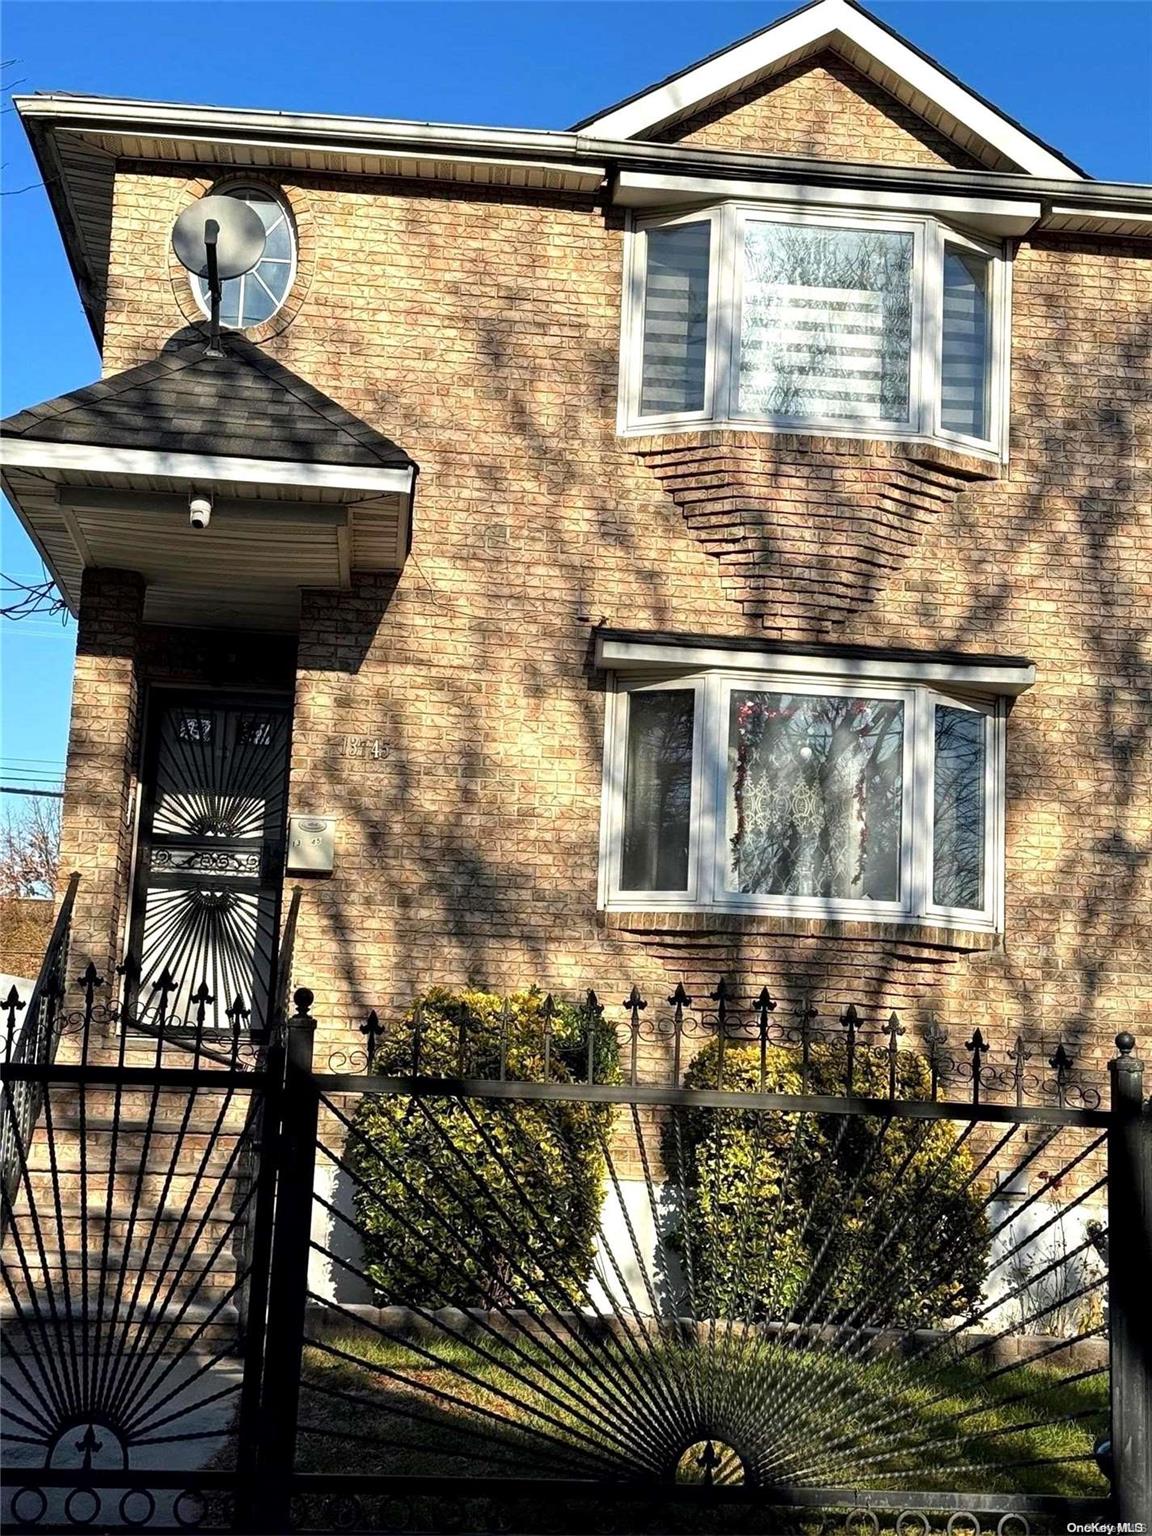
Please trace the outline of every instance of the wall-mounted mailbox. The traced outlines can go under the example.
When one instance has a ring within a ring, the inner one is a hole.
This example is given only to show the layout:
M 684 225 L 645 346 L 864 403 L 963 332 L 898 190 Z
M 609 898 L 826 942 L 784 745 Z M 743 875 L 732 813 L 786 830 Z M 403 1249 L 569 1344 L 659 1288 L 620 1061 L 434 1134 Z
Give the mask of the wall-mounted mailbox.
M 335 817 L 296 814 L 289 816 L 287 870 L 288 875 L 326 875 L 333 873 L 335 846 Z

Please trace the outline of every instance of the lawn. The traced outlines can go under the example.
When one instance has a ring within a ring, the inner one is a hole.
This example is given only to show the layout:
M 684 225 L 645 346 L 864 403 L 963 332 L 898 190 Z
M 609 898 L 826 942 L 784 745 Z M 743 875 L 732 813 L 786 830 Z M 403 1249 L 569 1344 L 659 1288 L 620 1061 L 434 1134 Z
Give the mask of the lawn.
M 1044 1365 L 1020 1366 L 996 1376 L 971 1359 L 951 1362 L 936 1354 L 916 1364 L 891 1355 L 869 1361 L 728 1330 L 720 1323 L 711 1334 L 703 1324 L 692 1346 L 664 1337 L 502 1342 L 477 1331 L 465 1341 L 442 1337 L 413 1342 L 370 1336 L 364 1331 L 312 1343 L 306 1356 L 298 1457 L 299 1470 L 403 1475 L 652 1478 L 678 1480 L 853 1487 L 891 1489 L 896 1508 L 900 1489 L 1102 1495 L 1108 1488 L 1091 1459 L 1093 1442 L 1107 1420 L 1107 1374 L 1077 1372 L 1078 1381 Z M 710 1436 L 720 1446 L 708 1471 L 699 1453 Z

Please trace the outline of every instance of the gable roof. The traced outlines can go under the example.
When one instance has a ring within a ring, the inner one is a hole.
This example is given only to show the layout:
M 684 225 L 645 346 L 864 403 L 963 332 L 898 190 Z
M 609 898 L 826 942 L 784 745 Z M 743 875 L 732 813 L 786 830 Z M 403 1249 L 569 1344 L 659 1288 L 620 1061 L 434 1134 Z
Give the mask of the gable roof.
M 814 0 L 774 23 L 575 125 L 573 131 L 610 139 L 637 139 L 668 127 L 757 84 L 828 48 L 834 51 L 992 170 L 1021 170 L 1041 177 L 1083 178 L 1087 173 L 962 83 L 946 69 L 852 0 Z
M 0 421 L 0 436 L 51 443 L 365 467 L 409 468 L 413 462 L 403 449 L 241 336 L 229 334 L 222 338 L 223 356 L 208 356 L 202 336 L 145 364 L 29 408 Z

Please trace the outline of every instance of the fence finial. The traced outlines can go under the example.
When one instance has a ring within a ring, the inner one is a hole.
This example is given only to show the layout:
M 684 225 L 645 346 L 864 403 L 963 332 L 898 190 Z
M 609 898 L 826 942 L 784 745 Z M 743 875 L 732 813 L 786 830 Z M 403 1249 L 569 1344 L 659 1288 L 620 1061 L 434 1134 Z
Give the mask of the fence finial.
M 1109 1061 L 1112 1106 L 1125 1112 L 1139 1114 L 1143 1108 L 1143 1087 L 1144 1063 L 1135 1054 L 1136 1038 L 1130 1031 L 1122 1031 L 1114 1037 L 1118 1055 Z
M 373 1071 L 379 1040 L 383 1032 L 380 1026 L 378 1012 L 371 1009 L 366 1019 L 359 1027 L 360 1032 L 366 1037 L 366 1064 L 369 1072 Z
M 845 1083 L 846 1096 L 853 1097 L 854 1091 L 855 1059 L 859 1021 L 859 1014 L 854 1004 L 849 1003 L 841 1016 L 840 1023 L 847 1031 L 847 1041 Z
M 640 1013 L 647 1008 L 647 1003 L 636 984 L 633 984 L 628 997 L 622 1005 L 629 1010 L 630 1052 L 630 1081 L 634 1086 L 637 1082 L 638 1060 L 638 1046 L 641 1029 Z
M 682 978 L 667 1000 L 673 1011 L 673 1058 L 672 1079 L 675 1086 L 679 1086 L 681 1073 L 681 1058 L 684 1029 L 684 1009 L 692 1006 L 692 997 L 687 993 Z
M 594 990 L 588 989 L 584 1007 L 586 1022 L 587 1082 L 590 1086 L 594 1083 L 597 1028 L 604 1011 Z

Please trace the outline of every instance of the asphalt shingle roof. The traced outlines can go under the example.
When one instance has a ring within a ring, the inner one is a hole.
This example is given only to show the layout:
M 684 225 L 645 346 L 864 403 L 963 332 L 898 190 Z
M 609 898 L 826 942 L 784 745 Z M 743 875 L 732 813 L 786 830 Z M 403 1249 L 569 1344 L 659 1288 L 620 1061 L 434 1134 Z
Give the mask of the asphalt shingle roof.
M 207 356 L 202 338 L 135 368 L 29 408 L 0 422 L 0 435 L 69 444 L 370 467 L 407 467 L 413 463 L 406 451 L 241 336 L 222 337 L 223 357 Z

